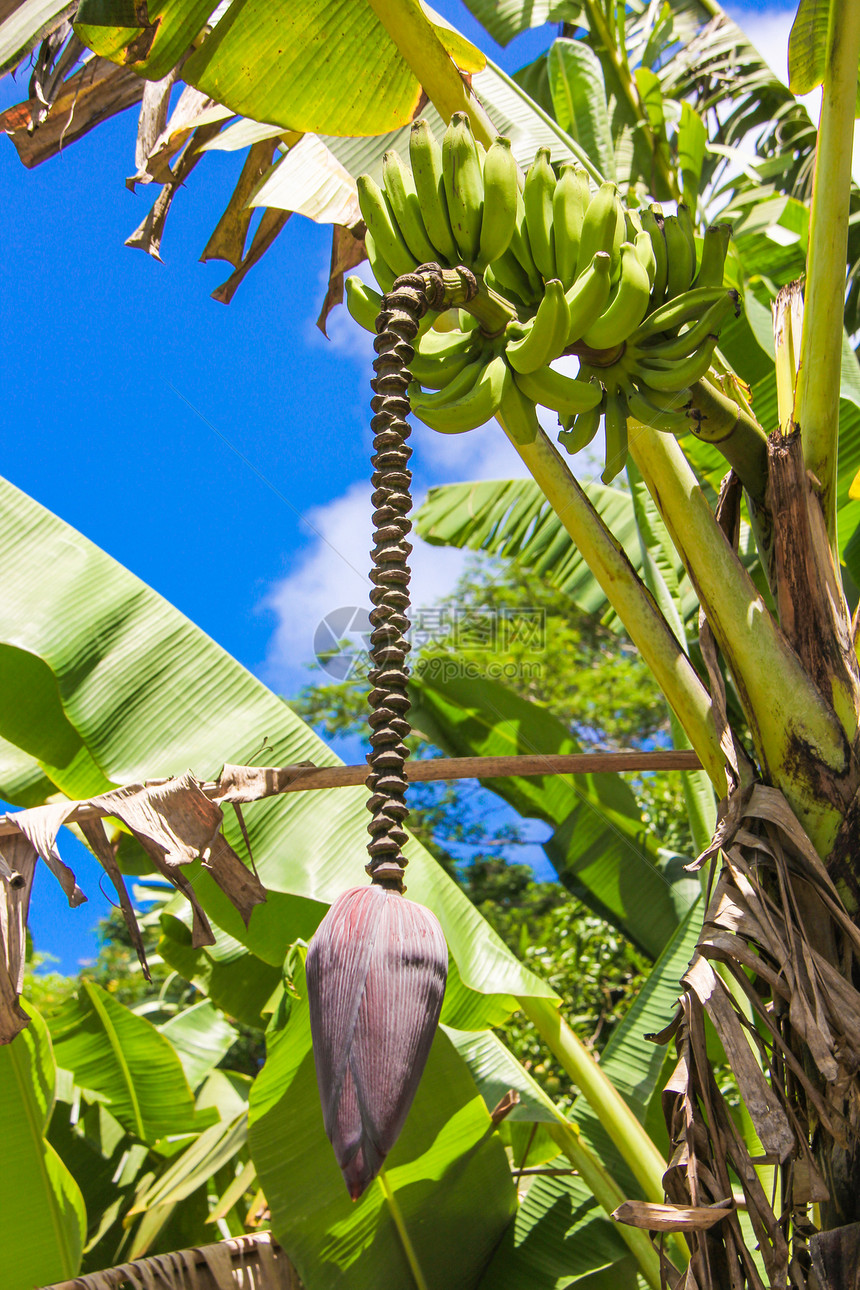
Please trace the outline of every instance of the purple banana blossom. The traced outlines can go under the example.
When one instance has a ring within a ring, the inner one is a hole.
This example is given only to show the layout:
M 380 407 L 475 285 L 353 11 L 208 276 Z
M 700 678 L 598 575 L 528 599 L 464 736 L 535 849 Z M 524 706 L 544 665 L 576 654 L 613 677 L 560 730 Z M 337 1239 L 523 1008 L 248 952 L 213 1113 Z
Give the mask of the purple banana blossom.
M 313 1047 L 325 1127 L 352 1199 L 357 1200 L 376 1176 L 401 1131 L 417 1089 L 439 1019 L 447 977 L 447 949 L 441 927 L 431 911 L 378 884 L 349 890 L 335 901 L 309 944 L 306 967 Z

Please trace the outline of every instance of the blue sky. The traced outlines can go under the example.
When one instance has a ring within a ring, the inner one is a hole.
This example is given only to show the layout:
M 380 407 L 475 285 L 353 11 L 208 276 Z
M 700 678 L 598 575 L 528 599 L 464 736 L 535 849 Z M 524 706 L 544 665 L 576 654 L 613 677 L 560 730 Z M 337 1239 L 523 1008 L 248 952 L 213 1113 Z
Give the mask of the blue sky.
M 339 309 L 327 342 L 314 327 L 329 262 L 330 230 L 295 216 L 227 308 L 208 297 L 229 267 L 197 260 L 242 161 L 236 154 L 211 152 L 174 204 L 162 247 L 163 264 L 122 245 L 154 200 L 151 188 L 129 193 L 122 180 L 134 170 L 135 109 L 108 122 L 39 169 L 24 171 L 10 142 L 0 146 L 0 180 L 7 217 L 0 277 L 5 305 L 3 474 L 151 584 L 268 684 L 289 696 L 306 680 L 315 624 L 326 610 L 365 600 L 364 551 L 370 546 L 367 495 L 369 338 Z M 49 876 L 40 875 L 30 912 L 34 939 L 69 971 L 93 952 L 92 927 L 107 907 L 98 890 L 98 871 L 76 844 L 71 850 L 91 904 L 70 912 Z M 468 436 L 440 437 L 419 426 L 414 434 L 416 495 L 432 483 L 519 472 L 517 459 L 489 428 Z M 495 48 L 458 0 L 436 0 L 436 8 L 510 71 L 531 60 L 553 38 L 554 27 L 526 33 L 505 50 Z M 783 65 L 789 5 L 728 4 L 773 65 Z M 416 603 L 426 603 L 451 585 L 463 563 L 459 553 L 416 550 Z M 231 548 L 252 553 L 228 578 L 211 576 Z M 26 80 L 0 84 L 2 106 L 26 98 Z

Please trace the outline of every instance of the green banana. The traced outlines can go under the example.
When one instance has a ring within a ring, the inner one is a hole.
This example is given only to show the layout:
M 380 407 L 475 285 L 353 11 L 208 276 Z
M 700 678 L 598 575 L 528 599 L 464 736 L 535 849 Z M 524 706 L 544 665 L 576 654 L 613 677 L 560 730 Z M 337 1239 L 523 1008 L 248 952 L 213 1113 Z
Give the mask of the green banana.
M 516 222 L 518 190 L 517 177 L 518 166 L 512 154 L 510 139 L 497 137 L 488 152 L 483 166 L 484 197 L 480 236 L 478 267 L 483 268 L 497 261 L 507 251 L 514 233 Z
M 467 265 L 474 264 L 479 255 L 484 196 L 484 189 L 481 162 L 467 113 L 455 111 L 446 130 L 442 146 L 443 176 L 449 219 L 461 260 Z
M 636 345 L 661 332 L 673 332 L 682 325 L 698 317 L 710 306 L 728 294 L 738 301 L 737 293 L 721 287 L 692 288 L 676 299 L 671 300 L 647 316 L 644 321 L 629 337 L 629 344 Z
M 624 391 L 630 415 L 641 423 L 661 431 L 678 435 L 688 433 L 692 427 L 685 411 L 668 408 L 655 403 L 632 386 Z
M 560 356 L 567 344 L 570 314 L 563 287 L 559 279 L 550 279 L 545 288 L 545 292 L 533 319 L 524 324 L 525 335 L 508 344 L 506 357 L 516 371 L 526 373 L 534 372 Z
M 356 182 L 361 213 L 366 225 L 374 240 L 379 251 L 396 276 L 413 272 L 418 263 L 404 240 L 385 196 L 370 175 L 360 175 Z
M 511 372 L 501 354 L 489 359 L 483 358 L 465 369 L 440 393 L 424 394 L 418 385 L 410 385 L 407 390 L 411 403 L 412 412 L 427 425 L 443 433 L 462 433 L 484 424 L 494 416 L 499 407 L 506 388 L 511 382 Z
M 514 372 L 514 380 L 524 395 L 535 403 L 567 416 L 590 410 L 601 402 L 603 391 L 597 384 L 572 378 L 550 367 L 546 366 L 530 374 Z
M 540 147 L 526 175 L 522 197 L 525 211 L 525 222 L 529 244 L 535 265 L 545 281 L 556 277 L 553 226 L 553 199 L 556 186 L 556 178 L 550 162 L 551 153 L 549 147 Z
M 651 238 L 648 233 L 640 230 L 633 241 L 639 259 L 648 274 L 650 286 L 652 290 L 655 282 L 657 269 L 656 258 Z
M 641 212 L 642 229 L 650 236 L 655 259 L 655 277 L 652 286 L 652 304 L 655 308 L 660 306 L 664 301 L 668 269 L 667 251 L 663 227 L 664 222 L 661 208 L 653 204 Z
M 606 448 L 605 453 L 605 466 L 601 476 L 602 483 L 609 484 L 623 469 L 626 464 L 628 443 L 627 426 L 627 407 L 623 392 L 617 390 L 607 391 L 604 418 Z
M 538 292 L 512 251 L 510 247 L 501 257 L 488 265 L 484 275 L 488 285 L 494 288 L 507 298 L 520 301 L 524 306 L 533 305 L 542 292 Z
M 422 217 L 429 239 L 436 251 L 435 258 L 450 266 L 455 265 L 460 261 L 449 218 L 443 178 L 442 151 L 426 120 L 421 119 L 413 123 L 410 135 L 410 158 L 413 177 Z
M 718 334 L 720 328 L 727 315 L 738 308 L 737 300 L 730 291 L 726 291 L 722 298 L 713 303 L 688 330 L 666 340 L 638 350 L 638 355 L 647 359 L 678 360 L 691 354 L 711 335 Z
M 677 391 L 684 387 L 691 386 L 708 372 L 717 340 L 717 336 L 709 336 L 694 353 L 681 360 L 666 362 L 659 360 L 647 362 L 640 358 L 635 366 L 634 371 L 642 374 L 644 381 L 652 388 L 658 391 Z
M 643 227 L 639 210 L 627 209 L 624 211 L 625 229 L 625 240 L 635 244 L 637 236 L 643 232 Z
M 522 393 L 513 379 L 508 379 L 505 384 L 496 415 L 500 423 L 516 444 L 524 445 L 533 442 L 540 431 L 540 427 L 534 402 Z M 512 378 L 512 374 L 508 368 L 508 377 Z
M 383 176 L 384 192 L 399 230 L 417 265 L 436 261 L 437 253 L 428 236 L 421 213 L 421 209 L 411 170 L 405 165 L 398 152 L 391 150 L 383 155 Z
M 397 276 L 382 256 L 373 236 L 367 229 L 364 239 L 367 256 L 374 277 L 384 293 L 391 292 Z
M 354 274 L 346 278 L 344 285 L 347 309 L 354 320 L 367 331 L 376 335 L 376 319 L 381 309 L 382 301 L 381 295 Z
M 569 454 L 573 455 L 588 446 L 594 438 L 599 428 L 601 416 L 601 405 L 581 413 L 570 419 L 569 425 L 558 433 L 558 440 Z
M 605 310 L 584 334 L 583 339 L 588 348 L 599 350 L 611 349 L 627 339 L 631 331 L 639 326 L 646 314 L 650 300 L 651 284 L 646 270 L 642 264 L 633 244 L 624 242 L 621 249 L 621 273 L 618 284 L 613 293 Z
M 725 223 L 708 226 L 704 233 L 701 262 L 693 287 L 702 287 L 721 286 L 723 282 L 725 262 L 732 230 L 732 225 Z
M 677 297 L 690 288 L 695 271 L 695 247 L 690 242 L 687 235 L 687 224 L 678 216 L 669 215 L 664 218 L 664 234 L 666 241 L 668 267 L 667 272 L 666 299 L 671 299 Z M 682 205 L 678 205 L 679 213 Z
M 459 332 L 439 333 L 430 331 L 416 343 L 414 357 L 407 365 L 414 379 L 427 389 L 446 389 L 465 368 L 478 359 L 482 343 L 480 335 L 473 332 Z
M 518 187 L 517 202 L 517 214 L 515 226 L 510 245 L 511 251 L 530 281 L 535 298 L 539 299 L 543 293 L 543 280 L 537 269 L 531 250 L 525 219 L 525 207 L 522 193 Z
M 554 232 L 555 274 L 562 282 L 566 291 L 572 286 L 576 277 L 580 238 L 585 212 L 590 199 L 590 188 L 587 172 L 579 166 L 568 163 L 562 167 L 560 177 L 554 190 L 552 215 Z
M 567 345 L 571 345 L 581 340 L 585 332 L 603 312 L 609 299 L 611 288 L 610 284 L 611 258 L 607 252 L 597 252 L 588 266 L 578 277 L 566 295 L 569 313 Z
M 611 182 L 604 182 L 592 197 L 584 215 L 577 261 L 577 273 L 581 274 L 590 263 L 597 252 L 602 251 L 612 255 L 615 243 L 616 228 L 621 207 L 617 195 L 617 186 Z

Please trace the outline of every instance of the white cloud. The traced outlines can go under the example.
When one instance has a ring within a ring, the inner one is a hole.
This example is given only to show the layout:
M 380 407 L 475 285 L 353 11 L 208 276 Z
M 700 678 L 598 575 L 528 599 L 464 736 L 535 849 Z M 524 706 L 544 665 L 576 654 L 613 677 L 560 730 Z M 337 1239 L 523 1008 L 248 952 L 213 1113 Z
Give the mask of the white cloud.
M 324 616 L 344 606 L 367 607 L 371 584 L 368 577 L 372 532 L 370 486 L 358 482 L 340 497 L 309 512 L 307 517 L 317 534 L 296 560 L 294 570 L 270 590 L 265 606 L 275 613 L 278 624 L 271 640 L 264 671 L 267 682 L 289 695 L 313 678 L 304 666 L 314 660 L 314 632 Z M 430 546 L 413 535 L 411 602 L 418 607 L 432 605 L 453 589 L 469 557 L 464 551 Z

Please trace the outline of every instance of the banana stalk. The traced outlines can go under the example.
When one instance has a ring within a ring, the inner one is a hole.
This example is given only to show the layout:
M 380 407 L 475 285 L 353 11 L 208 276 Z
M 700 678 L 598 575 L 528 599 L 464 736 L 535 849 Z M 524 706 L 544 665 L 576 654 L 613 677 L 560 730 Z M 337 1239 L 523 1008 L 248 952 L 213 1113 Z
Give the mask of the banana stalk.
M 765 603 L 719 527 L 694 474 L 675 439 L 640 425 L 630 439 L 631 455 L 646 482 L 678 552 L 686 566 L 734 678 L 765 774 L 785 795 L 822 857 L 829 854 L 844 813 L 827 798 L 821 784 L 829 774 L 834 795 L 845 795 L 845 809 L 856 787 L 857 768 L 840 721 L 823 697 L 767 609 Z
M 810 226 L 800 372 L 798 376 L 796 421 L 800 424 L 806 465 L 819 482 L 826 525 L 835 564 L 839 565 L 836 529 L 836 471 L 846 261 L 858 61 L 860 57 L 860 6 L 852 3 L 831 3 L 825 78 L 817 146 Z

